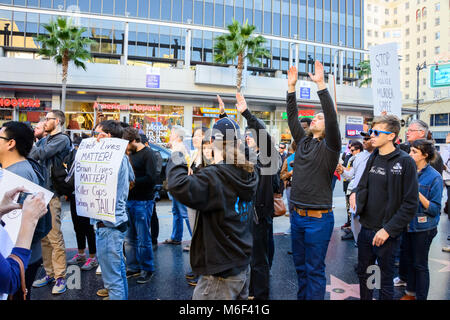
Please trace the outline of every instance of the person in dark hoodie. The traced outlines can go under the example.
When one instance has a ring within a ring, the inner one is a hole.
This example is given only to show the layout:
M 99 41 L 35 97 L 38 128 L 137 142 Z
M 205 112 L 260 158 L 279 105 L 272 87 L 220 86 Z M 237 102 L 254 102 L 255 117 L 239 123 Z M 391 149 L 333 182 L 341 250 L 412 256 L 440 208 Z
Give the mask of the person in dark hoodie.
M 196 221 L 191 242 L 190 253 L 190 261 L 193 272 L 201 276 L 193 294 L 193 300 L 224 300 L 247 299 L 249 290 L 250 261 L 252 246 L 251 222 L 253 218 L 251 209 L 258 182 L 257 175 L 253 165 L 245 159 L 238 125 L 235 121 L 228 118 L 223 118 L 216 122 L 213 128 L 212 136 L 214 157 L 214 164 L 206 167 L 193 175 L 189 175 L 186 159 L 181 151 L 186 149 L 181 143 L 174 144 L 171 158 L 167 166 L 168 188 L 173 197 L 186 206 L 197 210 Z
M 381 272 L 380 300 L 393 300 L 394 286 L 393 282 L 395 266 L 395 252 L 398 247 L 401 233 L 414 217 L 418 206 L 418 182 L 415 162 L 409 155 L 394 144 L 400 130 L 400 121 L 395 115 L 384 115 L 375 118 L 369 133 L 371 137 L 372 146 L 376 148 L 368 159 L 364 172 L 357 187 L 352 191 L 356 193 L 356 215 L 360 216 L 361 229 L 357 240 L 358 252 L 358 262 L 357 271 L 360 282 L 360 294 L 361 300 L 372 300 L 374 289 L 369 287 L 367 281 L 371 273 L 368 268 L 377 262 Z
M 246 146 L 257 155 L 256 164 L 259 182 L 254 203 L 254 217 L 252 225 L 253 243 L 251 262 L 250 296 L 257 300 L 265 300 L 269 299 L 271 256 L 273 257 L 270 244 L 273 239 L 274 191 L 274 183 L 279 182 L 276 178 L 276 174 L 280 165 L 281 158 L 276 148 L 273 140 L 267 131 L 263 122 L 253 115 L 247 107 L 246 101 L 242 95 L 238 93 L 236 108 L 243 116 L 247 121 L 248 127 L 245 132 Z M 273 168 L 273 172 L 270 172 L 270 168 Z
M 318 95 L 324 112 L 315 115 L 307 133 L 303 128 L 298 119 L 298 108 L 295 95 L 298 72 L 295 67 L 291 67 L 288 73 L 287 111 L 289 127 L 297 147 L 294 160 L 292 186 L 290 197 L 295 212 L 292 218 L 291 232 L 293 256 L 298 278 L 298 292 L 297 296 L 299 300 L 324 300 L 326 287 L 325 266 L 325 258 L 334 225 L 334 217 L 332 209 L 332 178 L 338 162 L 341 145 L 341 140 L 335 107 L 324 81 L 324 73 L 322 63 L 315 61 L 315 75 L 309 74 L 312 80 L 316 83 L 319 90 Z

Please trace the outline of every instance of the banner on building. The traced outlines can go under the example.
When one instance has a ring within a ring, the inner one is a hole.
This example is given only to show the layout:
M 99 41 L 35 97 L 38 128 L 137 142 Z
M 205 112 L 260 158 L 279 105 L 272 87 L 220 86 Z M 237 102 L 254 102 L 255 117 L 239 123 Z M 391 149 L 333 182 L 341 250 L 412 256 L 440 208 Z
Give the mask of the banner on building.
M 74 169 L 75 181 L 75 195 L 77 215 L 115 223 L 115 209 L 117 194 L 118 174 L 127 145 L 128 141 L 116 138 L 105 138 L 98 141 L 94 138 L 91 138 L 82 140 L 76 154 Z
M 393 114 L 401 118 L 401 100 L 399 64 L 397 49 L 397 43 L 389 43 L 381 45 L 373 46 L 369 47 L 370 57 L 370 62 L 372 79 L 372 83 L 374 110 L 374 116 L 379 116 L 384 110 L 389 114 Z
M 160 88 L 160 68 L 156 67 L 147 67 L 146 76 L 146 87 L 149 88 Z

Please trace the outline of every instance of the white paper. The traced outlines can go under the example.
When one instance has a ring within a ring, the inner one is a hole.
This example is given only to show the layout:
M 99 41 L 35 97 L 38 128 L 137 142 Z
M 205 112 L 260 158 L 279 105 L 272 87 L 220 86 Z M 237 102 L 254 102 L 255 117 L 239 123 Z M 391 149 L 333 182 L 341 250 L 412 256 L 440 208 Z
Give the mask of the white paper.
M 397 49 L 397 43 L 390 43 L 369 47 L 370 56 L 370 62 L 372 78 L 372 84 L 374 108 L 374 116 L 379 116 L 384 110 L 388 114 L 392 114 L 401 117 L 401 102 L 400 79 L 400 72 Z
M 53 196 L 53 193 L 42 187 L 26 179 L 11 172 L 6 169 L 0 169 L 0 202 L 6 192 L 18 187 L 24 187 L 27 192 L 34 193 L 42 192 L 47 206 Z M 5 223 L 5 229 L 8 233 L 10 237 L 12 242 L 15 243 L 18 235 L 21 223 L 22 210 L 14 210 L 9 213 L 4 215 L 2 219 Z
M 115 210 L 118 179 L 118 174 L 127 145 L 128 141 L 116 138 L 105 138 L 98 141 L 94 138 L 89 138 L 82 141 L 76 153 L 74 174 L 75 176 L 75 194 L 77 215 L 115 223 Z

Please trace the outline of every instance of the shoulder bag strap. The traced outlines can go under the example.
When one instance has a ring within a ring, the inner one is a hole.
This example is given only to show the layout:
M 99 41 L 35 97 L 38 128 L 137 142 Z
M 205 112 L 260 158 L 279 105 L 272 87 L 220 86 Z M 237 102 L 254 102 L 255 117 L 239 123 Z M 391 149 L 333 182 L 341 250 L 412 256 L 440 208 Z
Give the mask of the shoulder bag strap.
M 20 269 L 21 285 L 24 297 L 24 300 L 26 300 L 27 292 L 25 276 L 25 270 L 23 262 L 19 257 L 13 254 L 10 254 L 9 257 L 16 261 L 19 265 Z M 9 298 L 11 301 L 13 295 L 10 295 Z

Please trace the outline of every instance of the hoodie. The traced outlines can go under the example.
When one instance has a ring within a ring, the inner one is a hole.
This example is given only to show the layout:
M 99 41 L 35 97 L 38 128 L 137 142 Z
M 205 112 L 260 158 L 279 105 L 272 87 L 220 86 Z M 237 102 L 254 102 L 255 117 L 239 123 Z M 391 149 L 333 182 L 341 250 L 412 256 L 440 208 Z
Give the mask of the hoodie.
M 250 173 L 231 164 L 220 163 L 203 168 L 194 175 L 188 175 L 186 163 L 175 164 L 172 159 L 185 159 L 180 152 L 173 154 L 167 166 L 168 188 L 172 196 L 182 204 L 198 211 L 194 227 L 190 250 L 190 261 L 193 272 L 202 275 L 212 275 L 225 272 L 229 270 L 249 265 L 252 248 L 252 236 L 250 228 L 252 217 L 252 200 L 255 196 L 258 180 L 255 172 Z

